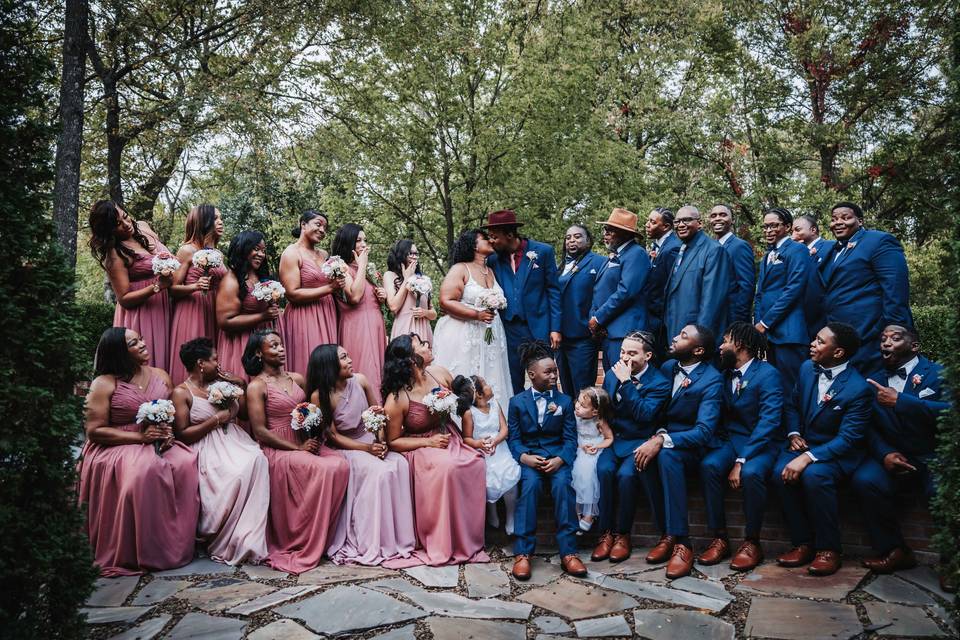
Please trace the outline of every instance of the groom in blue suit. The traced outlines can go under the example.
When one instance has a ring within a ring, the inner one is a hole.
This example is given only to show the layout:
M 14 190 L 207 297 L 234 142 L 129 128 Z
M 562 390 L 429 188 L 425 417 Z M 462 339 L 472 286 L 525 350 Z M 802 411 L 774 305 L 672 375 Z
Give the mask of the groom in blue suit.
M 559 284 L 561 295 L 561 332 L 563 339 L 557 354 L 561 385 L 564 392 L 573 398 L 577 398 L 581 389 L 593 385 L 597 376 L 597 345 L 591 334 L 588 324 L 596 279 L 606 260 L 592 251 L 593 239 L 589 230 L 584 225 L 574 224 L 567 229 L 564 242 L 564 262 L 560 267 Z
M 500 210 L 489 214 L 487 223 L 484 227 L 496 252 L 487 258 L 507 301 L 507 308 L 500 312 L 506 335 L 511 378 L 514 394 L 524 390 L 524 372 L 518 353 L 521 344 L 533 340 L 549 343 L 552 349 L 557 350 L 562 342 L 561 325 L 561 299 L 555 253 L 551 246 L 519 235 L 518 229 L 523 224 L 517 222 L 516 215 L 512 210 Z

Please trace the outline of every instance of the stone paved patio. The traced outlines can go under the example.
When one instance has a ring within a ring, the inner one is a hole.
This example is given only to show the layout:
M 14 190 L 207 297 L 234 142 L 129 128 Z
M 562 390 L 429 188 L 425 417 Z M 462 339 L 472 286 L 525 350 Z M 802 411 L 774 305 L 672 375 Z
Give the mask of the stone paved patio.
M 92 639 L 206 638 L 211 640 L 336 638 L 345 640 L 502 639 L 633 637 L 683 640 L 757 637 L 784 640 L 814 638 L 912 638 L 957 637 L 955 624 L 945 619 L 947 610 L 933 571 L 923 567 L 895 576 L 876 577 L 859 568 L 855 559 L 848 559 L 842 574 L 826 580 L 811 579 L 802 572 L 782 569 L 769 562 L 747 575 L 731 573 L 725 566 L 706 568 L 678 581 L 667 581 L 662 568 L 646 566 L 640 549 L 625 564 L 587 563 L 591 574 L 581 581 L 562 574 L 554 551 L 546 550 L 534 560 L 534 580 L 521 584 L 508 575 L 512 563 L 503 545 L 489 545 L 490 564 L 397 571 L 376 568 L 338 567 L 328 563 L 297 578 L 262 566 L 226 567 L 202 557 L 181 569 L 135 578 L 100 579 L 85 609 Z

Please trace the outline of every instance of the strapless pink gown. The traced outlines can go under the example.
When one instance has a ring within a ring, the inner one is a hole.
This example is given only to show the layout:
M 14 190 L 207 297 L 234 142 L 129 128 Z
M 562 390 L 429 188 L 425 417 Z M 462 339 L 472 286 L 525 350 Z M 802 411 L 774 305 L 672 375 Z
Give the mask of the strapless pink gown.
M 270 486 L 270 503 L 267 530 L 268 564 L 277 570 L 298 574 L 316 567 L 320 562 L 334 529 L 345 498 L 350 471 L 348 462 L 340 453 L 325 446 L 321 447 L 319 456 L 308 452 L 281 450 L 264 445 L 262 449 L 269 462 Z M 305 401 L 304 392 L 295 386 L 293 397 L 267 384 L 267 420 L 270 431 L 289 442 L 299 443 L 297 436 L 290 426 L 290 413 L 298 403 Z
M 374 287 L 365 279 L 363 297 L 357 305 L 351 305 L 338 298 L 337 303 L 340 312 L 339 343 L 349 354 L 353 362 L 353 370 L 362 373 L 367 377 L 374 391 L 375 395 L 379 400 L 386 341 L 384 318 L 374 292 Z M 356 264 L 349 265 L 354 278 L 365 276 L 357 273 Z
M 198 291 L 174 301 L 174 308 L 170 336 L 169 372 L 175 386 L 180 384 L 187 378 L 187 373 L 179 357 L 180 346 L 187 341 L 200 337 L 208 337 L 217 345 L 217 334 L 215 310 L 216 291 L 222 278 L 226 272 L 225 266 L 210 270 L 211 287 L 209 291 Z M 184 284 L 192 284 L 203 276 L 203 270 L 190 265 Z
M 164 289 L 154 294 L 139 306 L 131 309 L 125 309 L 118 303 L 115 308 L 113 326 L 131 329 L 139 333 L 145 341 L 150 353 L 149 365 L 165 370 L 169 370 L 171 306 L 168 290 Z M 156 241 L 153 253 L 138 253 L 136 259 L 128 268 L 129 290 L 134 291 L 153 286 L 156 278 L 152 268 L 152 261 L 155 255 L 164 252 L 169 252 L 165 246 Z
M 242 356 L 250 336 L 255 330 L 271 328 L 280 331 L 282 337 L 281 323 L 276 321 L 268 321 L 248 330 L 237 332 L 228 331 L 224 329 L 219 330 L 217 343 L 218 359 L 222 369 L 240 377 L 249 382 L 250 377 L 245 372 L 242 365 Z M 249 290 L 241 305 L 241 314 L 263 313 L 269 306 L 266 301 L 258 301 Z
M 106 446 L 87 441 L 82 451 L 80 466 L 79 501 L 87 510 L 86 528 L 95 559 L 103 576 L 133 575 L 183 566 L 192 560 L 200 506 L 197 454 L 178 440 L 161 456 L 157 456 L 153 443 Z M 162 380 L 154 375 L 150 379 L 145 392 L 133 384 L 118 380 L 110 405 L 110 426 L 127 431 L 141 431 L 135 420 L 139 406 L 144 402 L 169 397 L 169 392 Z
M 416 318 L 412 317 L 412 311 L 416 306 L 416 295 L 409 291 L 400 310 L 395 316 L 390 335 L 391 340 L 399 336 L 415 333 L 422 339 L 433 343 L 433 331 L 429 320 L 425 318 Z M 424 309 L 428 307 L 428 296 L 421 296 L 420 307 Z
M 286 356 L 286 369 L 305 376 L 310 356 L 314 348 L 323 344 L 337 344 L 337 308 L 332 295 L 326 295 L 305 305 L 299 305 L 289 302 L 284 311 L 283 318 L 284 333 L 288 340 L 285 344 Z M 300 270 L 301 286 L 305 288 L 316 288 L 329 284 L 329 278 L 310 260 L 302 260 Z

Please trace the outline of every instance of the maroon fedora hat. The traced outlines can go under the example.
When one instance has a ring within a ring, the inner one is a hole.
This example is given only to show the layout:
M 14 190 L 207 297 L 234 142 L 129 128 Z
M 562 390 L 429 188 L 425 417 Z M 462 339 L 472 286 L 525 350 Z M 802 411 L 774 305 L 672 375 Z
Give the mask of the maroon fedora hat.
M 503 226 L 514 226 L 516 227 L 523 226 L 523 223 L 518 222 L 514 211 L 507 209 L 489 212 L 487 223 L 481 227 L 483 228 L 487 228 Z

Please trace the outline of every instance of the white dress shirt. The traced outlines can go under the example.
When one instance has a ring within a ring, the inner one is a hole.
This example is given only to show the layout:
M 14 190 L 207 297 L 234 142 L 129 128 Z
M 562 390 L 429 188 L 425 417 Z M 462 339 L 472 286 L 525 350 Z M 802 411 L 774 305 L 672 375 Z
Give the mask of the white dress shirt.
M 545 417 L 546 409 L 548 405 L 547 399 L 542 397 L 538 397 L 535 402 L 537 407 L 538 415 L 538 424 L 542 425 L 544 421 Z M 552 390 L 546 392 L 552 400 Z M 531 389 L 531 393 L 536 390 Z
M 726 245 L 724 244 L 734 235 L 732 231 L 729 231 L 722 236 L 718 238 L 718 242 L 722 245 Z
M 666 240 L 674 232 L 671 230 L 669 230 L 665 233 L 658 239 L 653 241 L 653 250 L 659 255 L 660 250 Z
M 894 388 L 899 393 L 903 393 L 906 383 L 915 367 L 919 364 L 919 358 L 916 356 L 901 367 L 906 370 L 906 378 L 900 378 L 895 372 L 889 375 L 888 376 L 888 386 Z
M 700 362 L 686 366 L 680 365 L 681 371 L 674 375 L 672 392 L 671 397 L 675 396 L 678 391 L 681 387 L 684 380 L 689 377 L 690 373 L 699 366 Z M 673 448 L 674 446 L 672 439 L 666 429 L 662 428 L 655 433 L 663 437 L 663 448 Z

